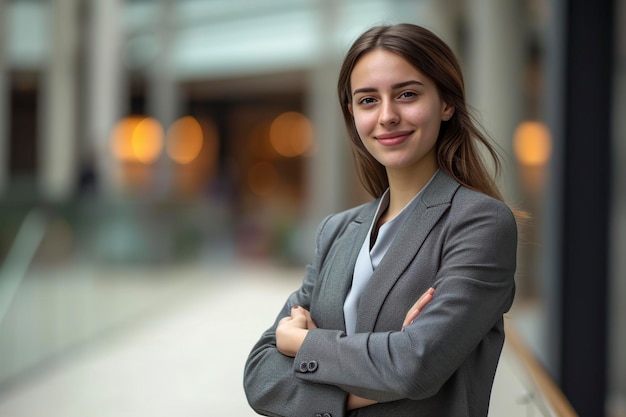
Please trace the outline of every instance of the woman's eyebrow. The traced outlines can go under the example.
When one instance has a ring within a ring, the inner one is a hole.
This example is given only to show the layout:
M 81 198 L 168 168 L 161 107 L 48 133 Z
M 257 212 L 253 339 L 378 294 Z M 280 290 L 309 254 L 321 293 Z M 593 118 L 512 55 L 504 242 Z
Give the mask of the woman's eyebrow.
M 409 86 L 410 85 L 416 85 L 423 86 L 425 85 L 421 82 L 416 80 L 407 80 L 409 81 L 405 81 L 394 84 L 391 87 L 393 90 Z M 378 90 L 376 88 L 370 87 L 362 87 L 364 88 L 359 88 L 354 90 L 352 94 L 353 96 L 360 93 L 370 93 L 375 92 Z
M 402 82 L 392 85 L 392 89 L 397 89 L 405 87 L 416 84 L 420 86 L 424 86 L 425 85 L 421 82 L 416 80 L 408 80 L 410 81 L 406 81 Z
M 364 88 L 359 88 L 354 90 L 352 94 L 353 96 L 360 93 L 369 93 L 376 92 L 377 90 L 376 88 L 370 87 L 362 87 Z

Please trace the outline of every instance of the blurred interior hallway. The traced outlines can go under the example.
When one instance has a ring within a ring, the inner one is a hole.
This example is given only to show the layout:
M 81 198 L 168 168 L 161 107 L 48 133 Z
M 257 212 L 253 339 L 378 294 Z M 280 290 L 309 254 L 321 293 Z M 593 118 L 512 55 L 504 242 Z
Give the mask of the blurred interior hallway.
M 61 321 L 66 330 L 57 328 L 57 338 L 74 339 L 75 343 L 45 357 L 8 383 L 0 386 L 0 416 L 23 417 L 78 417 L 163 416 L 182 415 L 191 417 L 215 414 L 241 417 L 257 415 L 247 406 L 242 386 L 243 366 L 248 353 L 262 332 L 270 326 L 286 297 L 299 286 L 304 269 L 272 264 L 210 261 L 157 268 L 120 267 L 101 269 L 87 277 L 90 267 L 33 272 L 26 277 L 0 330 L 1 367 L 7 370 L 7 349 L 18 347 L 21 352 L 13 352 L 13 357 L 46 356 L 41 352 L 27 352 L 46 337 L 34 324 L 38 321 Z M 494 384 L 490 416 L 554 416 L 510 346 L 505 346 Z M 91 308 L 85 308 L 85 298 L 75 295 L 91 293 Z M 19 320 L 30 320 L 30 331 L 20 326 Z M 83 326 L 82 341 L 78 329 Z
M 40 305 L 39 310 L 50 316 L 59 313 L 59 308 L 65 308 L 68 317 L 74 311 L 73 325 L 78 325 L 88 313 L 101 329 L 92 337 L 46 359 L 9 385 L 0 386 L 0 416 L 25 417 L 48 416 L 170 416 L 174 415 L 197 416 L 212 414 L 235 416 L 256 415 L 247 405 L 242 386 L 243 364 L 250 349 L 263 330 L 270 325 L 282 302 L 298 283 L 299 274 L 291 269 L 253 265 L 233 267 L 211 264 L 148 269 L 131 269 L 100 272 L 91 282 L 97 289 L 98 301 L 90 313 L 78 311 L 78 307 L 55 305 L 55 294 L 74 294 L 83 290 L 80 277 L 28 276 L 15 301 L 25 303 L 33 296 L 46 305 Z M 42 280 L 48 281 L 46 298 L 41 292 Z M 5 337 L 12 331 L 5 327 L 1 333 Z

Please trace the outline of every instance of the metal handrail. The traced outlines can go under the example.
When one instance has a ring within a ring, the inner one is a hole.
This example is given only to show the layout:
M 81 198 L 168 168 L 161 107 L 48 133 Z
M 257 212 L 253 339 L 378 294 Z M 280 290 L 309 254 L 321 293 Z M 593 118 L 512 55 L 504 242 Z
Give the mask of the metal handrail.
M 42 209 L 34 208 L 27 213 L 8 252 L 4 262 L 0 267 L 0 324 L 2 324 L 7 312 L 11 305 L 19 287 L 28 269 L 31 264 L 42 241 L 46 233 L 48 224 L 48 220 Z

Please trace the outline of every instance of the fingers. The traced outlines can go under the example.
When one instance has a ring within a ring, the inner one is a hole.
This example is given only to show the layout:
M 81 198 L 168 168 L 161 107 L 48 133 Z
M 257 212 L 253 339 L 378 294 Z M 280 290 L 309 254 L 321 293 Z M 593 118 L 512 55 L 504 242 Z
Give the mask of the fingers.
M 357 396 L 354 394 L 349 393 L 348 398 L 346 404 L 346 410 L 353 410 L 378 403 L 376 401 Z
M 297 320 L 304 320 L 306 323 L 306 329 L 315 329 L 318 327 L 312 319 L 309 311 L 299 306 L 294 306 L 291 310 L 291 314 L 290 318 Z
M 307 316 L 304 309 L 298 306 L 294 306 L 291 310 L 291 325 L 295 327 L 306 329 L 307 327 Z
M 434 288 L 429 288 L 417 301 L 415 306 L 416 310 L 420 311 L 432 300 L 434 292 Z
M 311 315 L 309 311 L 303 308 L 299 308 L 300 311 L 303 312 L 307 319 L 307 329 L 315 329 L 318 327 L 317 326 L 313 320 L 312 321 Z
M 313 320 L 311 318 L 309 314 L 307 321 L 307 329 L 316 329 L 317 327 L 317 326 Z
M 403 323 L 402 328 L 403 328 L 412 323 L 417 317 L 421 312 L 426 305 L 432 300 L 434 293 L 434 288 L 429 288 L 417 301 L 409 311 L 408 311 Z
M 306 315 L 308 312 L 307 310 L 301 307 L 296 305 L 297 306 L 293 306 L 291 310 L 291 316 L 292 318 L 305 317 L 306 319 Z

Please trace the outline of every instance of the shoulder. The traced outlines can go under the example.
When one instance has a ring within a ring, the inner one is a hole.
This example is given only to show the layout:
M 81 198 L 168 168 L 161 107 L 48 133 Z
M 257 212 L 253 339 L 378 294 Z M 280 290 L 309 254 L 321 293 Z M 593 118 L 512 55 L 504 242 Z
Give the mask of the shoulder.
M 377 199 L 367 203 L 333 214 L 329 215 L 320 223 L 319 232 L 332 233 L 343 229 L 352 222 L 361 223 L 368 220 L 367 219 L 373 216 L 376 210 L 379 200 Z
M 515 222 L 513 213 L 507 204 L 502 201 L 477 191 L 461 186 L 460 186 L 454 195 L 451 202 L 451 209 L 456 212 L 467 214 L 470 212 L 476 212 L 484 214 L 498 215 L 500 217 L 508 218 Z
M 334 240 L 346 230 L 350 224 L 360 224 L 366 222 L 371 221 L 375 213 L 379 200 L 377 199 L 367 203 L 336 213 L 329 215 L 319 224 L 317 232 L 317 238 L 318 244 Z
M 511 210 L 504 202 L 477 191 L 468 188 L 460 184 L 453 178 L 444 172 L 440 170 L 429 186 L 425 191 L 422 201 L 428 207 L 445 206 L 449 206 L 449 216 L 450 220 L 466 220 L 474 218 L 481 218 L 488 216 L 499 219 L 506 223 L 515 224 L 515 218 Z
M 517 225 L 515 217 L 512 211 L 507 204 L 502 201 L 473 190 L 460 186 L 451 201 L 449 216 L 449 222 L 465 230 L 488 229 L 495 234 L 516 239 L 517 235 Z

